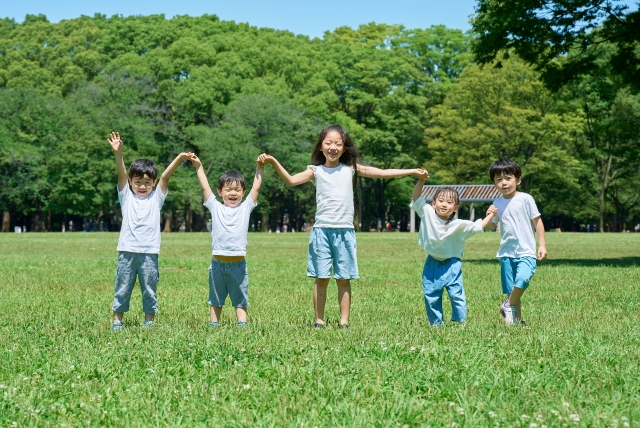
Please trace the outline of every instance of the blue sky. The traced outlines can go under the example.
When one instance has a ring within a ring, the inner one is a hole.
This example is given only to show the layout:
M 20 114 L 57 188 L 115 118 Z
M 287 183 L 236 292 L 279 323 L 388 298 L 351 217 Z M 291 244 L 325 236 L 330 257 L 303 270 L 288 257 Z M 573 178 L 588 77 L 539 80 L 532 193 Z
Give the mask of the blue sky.
M 215 14 L 222 19 L 248 23 L 254 26 L 288 30 L 298 34 L 303 34 L 313 37 L 322 37 L 324 32 L 345 25 L 354 28 L 370 22 L 393 24 L 401 24 L 408 28 L 425 28 L 432 25 L 443 24 L 450 28 L 470 30 L 469 17 L 474 12 L 475 0 L 326 0 L 322 1 L 288 0 L 271 1 L 267 0 L 123 0 L 98 1 L 76 0 L 54 1 L 50 0 L 1 0 L 0 17 L 10 17 L 21 23 L 27 14 L 45 14 L 52 23 L 85 15 L 93 16 L 96 12 L 110 16 L 118 14 L 126 16 L 135 15 L 163 14 L 168 18 L 178 15 L 198 16 L 204 14 Z M 621 2 L 630 6 L 634 11 L 638 0 L 626 0 Z
M 408 28 L 424 28 L 438 24 L 443 24 L 450 28 L 469 29 L 468 19 L 474 10 L 475 0 L 397 0 L 393 1 L 369 0 L 326 0 L 322 1 L 288 0 L 271 1 L 265 0 L 158 0 L 154 1 L 136 0 L 121 0 L 99 1 L 75 0 L 54 1 L 50 0 L 3 0 L 0 10 L 0 17 L 10 17 L 21 23 L 27 14 L 45 14 L 51 23 L 84 15 L 92 16 L 97 12 L 110 16 L 117 14 L 128 16 L 137 15 L 164 14 L 168 18 L 178 15 L 198 16 L 204 14 L 215 14 L 222 19 L 248 23 L 254 26 L 289 30 L 297 34 L 303 34 L 313 37 L 322 37 L 324 31 L 331 30 L 344 25 L 354 27 L 371 22 L 393 24 L 401 24 Z

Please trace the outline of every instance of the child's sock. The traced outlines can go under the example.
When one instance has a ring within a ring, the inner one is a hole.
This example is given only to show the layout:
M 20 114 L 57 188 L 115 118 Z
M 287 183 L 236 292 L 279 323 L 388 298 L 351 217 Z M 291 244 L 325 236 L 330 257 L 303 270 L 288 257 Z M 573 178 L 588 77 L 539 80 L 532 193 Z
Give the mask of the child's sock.
M 219 325 L 219 323 L 215 321 L 210 321 L 210 322 L 209 326 L 212 327 L 218 327 Z
M 247 326 L 247 322 L 238 322 L 237 325 L 239 327 L 245 327 Z

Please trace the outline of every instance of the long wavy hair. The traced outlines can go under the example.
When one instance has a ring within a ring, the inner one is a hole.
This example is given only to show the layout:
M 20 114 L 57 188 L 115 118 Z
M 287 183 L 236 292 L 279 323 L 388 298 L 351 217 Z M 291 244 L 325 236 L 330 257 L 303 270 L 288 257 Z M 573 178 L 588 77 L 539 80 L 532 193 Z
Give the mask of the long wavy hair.
M 343 152 L 339 159 L 340 163 L 352 167 L 355 171 L 357 168 L 358 151 L 350 137 L 344 128 L 340 125 L 336 124 L 327 127 L 322 130 L 319 136 L 315 147 L 311 156 L 311 165 L 323 165 L 326 161 L 325 155 L 321 152 L 323 142 L 328 134 L 333 131 L 339 133 L 342 139 L 344 151 Z M 357 172 L 353 176 L 353 188 L 355 192 L 357 184 Z

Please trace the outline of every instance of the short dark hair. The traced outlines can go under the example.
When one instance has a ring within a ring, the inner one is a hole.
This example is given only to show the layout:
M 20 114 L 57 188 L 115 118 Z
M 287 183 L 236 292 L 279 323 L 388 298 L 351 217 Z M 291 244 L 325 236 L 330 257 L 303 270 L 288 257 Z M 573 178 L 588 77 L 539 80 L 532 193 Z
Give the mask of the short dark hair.
M 491 165 L 489 170 L 491 181 L 494 182 L 495 177 L 503 174 L 512 175 L 518 180 L 521 176 L 521 170 L 518 164 L 514 161 L 507 158 L 501 157 Z
M 129 178 L 140 177 L 144 177 L 145 174 L 154 181 L 157 177 L 158 172 L 156 164 L 152 160 L 144 158 L 135 160 L 131 163 L 129 170 Z
M 244 191 L 246 187 L 245 179 L 241 173 L 235 170 L 231 170 L 226 172 L 219 177 L 217 188 L 220 191 L 225 185 L 235 183 L 239 183 Z
M 452 187 L 442 187 L 437 189 L 437 190 L 433 197 L 433 201 L 435 202 L 437 198 L 441 195 L 445 196 L 451 196 L 454 201 L 454 205 L 459 206 L 460 202 L 459 195 L 458 191 Z M 455 210 L 450 216 L 447 222 L 447 224 L 455 218 L 456 212 Z

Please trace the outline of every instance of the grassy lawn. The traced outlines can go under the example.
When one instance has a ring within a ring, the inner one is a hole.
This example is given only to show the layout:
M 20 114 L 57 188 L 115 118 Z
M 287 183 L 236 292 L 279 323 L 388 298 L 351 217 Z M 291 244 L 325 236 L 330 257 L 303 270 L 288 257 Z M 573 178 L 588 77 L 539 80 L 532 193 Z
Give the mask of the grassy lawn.
M 358 234 L 358 253 L 361 278 L 353 283 L 352 330 L 346 331 L 335 328 L 339 318 L 335 283 L 330 284 L 327 317 L 330 327 L 322 331 L 306 328 L 313 321 L 312 280 L 305 277 L 307 234 L 250 234 L 248 259 L 250 286 L 249 328 L 237 329 L 233 309 L 225 305 L 220 329 L 208 329 L 207 280 L 211 243 L 209 234 L 164 234 L 160 259 L 159 310 L 155 329 L 141 329 L 143 318 L 139 288 L 135 290 L 123 333 L 110 333 L 117 237 L 116 233 L 0 234 L 0 426 L 178 426 L 499 426 L 640 426 L 640 234 L 547 234 L 550 259 L 540 265 L 522 302 L 527 328 L 504 327 L 498 309 L 501 299 L 498 262 L 494 258 L 500 237 L 488 232 L 468 240 L 463 268 L 469 309 L 467 326 L 428 327 L 419 279 L 426 254 L 417 245 L 417 234 Z M 450 315 L 449 301 L 445 299 L 445 318 Z

